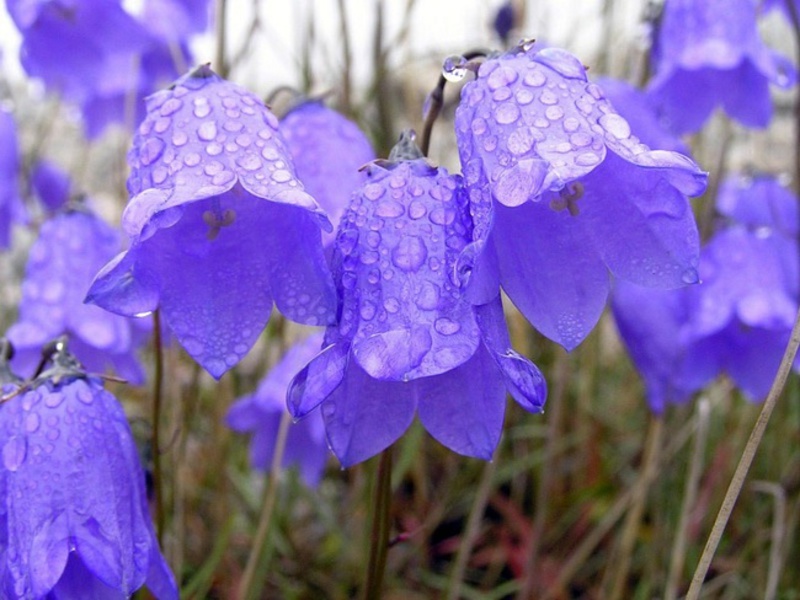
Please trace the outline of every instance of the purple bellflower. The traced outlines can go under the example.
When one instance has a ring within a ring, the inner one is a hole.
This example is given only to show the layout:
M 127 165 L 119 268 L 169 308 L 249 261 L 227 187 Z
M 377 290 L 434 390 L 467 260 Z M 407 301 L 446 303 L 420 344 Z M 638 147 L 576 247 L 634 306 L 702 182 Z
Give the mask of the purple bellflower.
M 110 262 L 98 275 L 86 300 L 118 314 L 136 316 L 159 309 L 167 326 L 190 355 L 217 379 L 246 355 L 268 321 L 273 302 L 286 317 L 303 324 L 326 325 L 335 319 L 336 294 L 320 241 L 320 226 L 330 230 L 330 221 L 295 176 L 292 159 L 279 132 L 277 119 L 253 94 L 218 77 L 205 65 L 182 77 L 174 86 L 147 99 L 147 119 L 141 124 L 128 157 L 131 173 L 127 183 L 131 198 L 121 221 L 131 241 L 130 248 Z
M 209 20 L 209 0 L 145 0 L 142 12 L 142 21 L 156 34 L 163 39 L 174 44 L 179 44 L 184 42 L 192 35 L 203 32 L 208 28 Z
M 286 402 L 287 391 L 292 378 L 321 350 L 323 339 L 323 333 L 314 333 L 289 349 L 285 355 L 264 378 L 254 393 L 238 400 L 230 409 L 226 418 L 227 424 L 237 432 L 253 432 L 250 450 L 251 461 L 254 468 L 265 471 L 270 469 L 281 418 L 287 409 Z M 322 477 L 325 465 L 330 454 L 326 441 L 324 426 L 320 411 L 314 411 L 289 429 L 283 460 L 283 467 L 297 466 L 304 481 L 309 487 L 316 487 Z
M 125 122 L 126 116 L 132 116 L 136 124 L 144 117 L 141 99 L 156 89 L 160 83 L 173 80 L 177 76 L 172 55 L 178 52 L 185 63 L 189 57 L 186 47 L 175 45 L 171 51 L 168 42 L 150 32 L 116 0 L 46 0 L 35 2 L 20 0 L 7 0 L 8 10 L 23 38 L 20 54 L 21 63 L 29 75 L 42 79 L 48 90 L 56 91 L 66 100 L 81 107 L 87 134 L 95 138 L 111 122 Z M 137 101 L 132 104 L 137 110 L 135 115 L 126 115 L 126 101 L 130 104 L 132 94 Z
M 120 403 L 95 378 L 87 376 L 71 356 L 60 348 L 53 357 L 54 365 L 34 381 L 33 386 L 0 405 L 0 447 L 3 453 L 0 474 L 1 547 L 4 551 L 0 585 L 3 597 L 32 599 L 79 598 L 118 600 L 128 598 L 139 588 L 146 585 L 158 600 L 178 599 L 176 584 L 160 551 L 150 518 L 145 492 L 145 479 L 134 442 Z
M 50 212 L 54 212 L 65 206 L 70 197 L 71 181 L 67 173 L 51 162 L 46 160 L 41 160 L 35 164 L 31 174 L 31 187 L 43 206 Z
M 12 224 L 27 222 L 27 213 L 21 199 L 18 180 L 20 164 L 16 127 L 11 114 L 0 107 L 0 249 L 8 248 L 10 244 Z
M 360 168 L 376 158 L 370 143 L 357 125 L 319 101 L 305 101 L 295 107 L 283 117 L 280 123 L 280 130 L 292 155 L 298 178 L 306 189 L 329 215 L 335 231 L 344 212 L 348 206 L 351 194 L 365 182 L 366 175 Z M 327 248 L 335 240 L 335 232 L 323 233 L 323 243 Z
M 516 13 L 513 0 L 508 0 L 501 5 L 496 12 L 492 24 L 493 30 L 504 44 L 508 41 L 510 34 L 515 25 L 516 17 Z
M 145 340 L 149 323 L 112 314 L 96 306 L 83 304 L 83 300 L 95 274 L 109 260 L 119 252 L 121 241 L 120 234 L 84 207 L 76 207 L 58 214 L 43 224 L 38 238 L 31 248 L 23 284 L 18 320 L 9 330 L 7 335 L 17 349 L 13 364 L 17 372 L 30 377 L 38 363 L 42 346 L 62 334 L 70 334 L 72 349 L 80 361 L 91 371 L 101 373 L 109 366 L 119 376 L 138 384 L 144 380 L 144 372 L 135 355 L 137 349 Z
M 615 287 L 612 306 L 620 334 L 645 381 L 651 408 L 659 413 L 667 402 L 680 402 L 725 371 L 750 399 L 759 400 L 767 394 L 785 349 L 798 308 L 798 287 L 800 280 L 797 199 L 774 178 L 734 176 L 723 181 L 717 203 L 718 210 L 731 221 L 727 227 L 716 233 L 702 250 L 699 268 L 702 285 L 674 290 L 648 289 L 620 282 Z
M 499 283 L 523 315 L 542 333 L 570 350 L 578 345 L 595 325 L 605 305 L 610 285 L 610 275 L 651 287 L 677 287 L 697 282 L 698 234 L 687 196 L 703 192 L 708 177 L 689 158 L 673 152 L 649 149 L 634 136 L 627 121 L 616 113 L 598 85 L 588 82 L 584 66 L 568 52 L 551 47 L 538 51 L 526 44 L 483 62 L 474 81 L 465 84 L 456 113 L 456 133 L 475 226 L 474 240 L 459 259 L 459 271 L 468 278 L 469 295 L 477 305 L 489 301 Z
M 405 133 L 389 160 L 372 163 L 367 169 L 368 182 L 353 196 L 338 233 L 333 254 L 334 275 L 340 295 L 340 323 L 327 329 L 323 350 L 294 378 L 289 393 L 289 410 L 299 419 L 320 405 L 329 445 L 344 467 L 363 461 L 388 447 L 408 429 L 416 413 L 427 430 L 444 445 L 461 454 L 489 460 L 498 442 L 502 429 L 507 389 L 527 411 L 541 412 L 546 393 L 545 379 L 531 362 L 511 350 L 498 292 L 486 305 L 474 307 L 465 296 L 455 269 L 457 256 L 471 239 L 472 226 L 461 178 L 429 165 Z
M 680 134 L 699 130 L 714 108 L 721 105 L 730 117 L 749 127 L 766 127 L 772 115 L 769 84 L 787 88 L 795 84 L 795 71 L 788 59 L 767 48 L 759 36 L 757 28 L 757 3 L 752 0 L 666 0 L 653 49 L 655 75 L 648 87 L 649 93 L 658 106 L 662 118 L 668 128 Z

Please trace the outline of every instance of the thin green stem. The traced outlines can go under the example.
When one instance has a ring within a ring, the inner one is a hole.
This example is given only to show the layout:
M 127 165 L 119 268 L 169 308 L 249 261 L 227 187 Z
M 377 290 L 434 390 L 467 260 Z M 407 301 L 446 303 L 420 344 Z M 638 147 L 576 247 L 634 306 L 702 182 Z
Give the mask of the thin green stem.
M 251 551 L 245 569 L 240 586 L 238 596 L 239 600 L 245 600 L 257 597 L 260 592 L 261 581 L 256 581 L 256 572 L 267 541 L 276 502 L 279 480 L 282 470 L 282 462 L 292 416 L 285 410 L 280 422 L 271 464 L 268 485 Z
M 496 461 L 489 461 L 484 467 L 479 485 L 468 519 L 465 531 L 462 538 L 451 574 L 449 584 L 448 600 L 458 600 L 461 596 L 461 587 L 469 558 L 480 531 L 480 527 L 492 487 L 496 465 Z
M 228 74 L 228 66 L 226 62 L 226 27 L 227 5 L 227 0 L 216 0 L 215 7 L 215 35 L 216 41 L 214 67 L 216 71 L 221 77 L 226 78 Z
M 800 343 L 800 311 L 798 313 L 791 336 L 776 376 L 746 445 L 729 486 L 694 574 L 686 600 L 697 600 L 701 592 L 704 580 L 733 509 L 740 493 L 746 477 L 777 401 L 783 390 Z
M 160 442 L 160 430 L 164 367 L 164 356 L 160 320 L 160 313 L 157 308 L 152 314 L 153 324 L 154 367 L 152 413 L 152 437 L 153 467 L 153 480 L 155 500 L 156 526 L 159 543 L 163 545 L 163 538 L 165 526 L 165 514 L 163 498 L 163 479 L 162 460 Z
M 366 600 L 379 600 L 382 596 L 382 589 L 387 557 L 391 519 L 391 489 L 392 451 L 391 447 L 383 451 L 380 455 L 374 489 L 374 508 L 372 526 L 370 534 L 370 552 L 367 570 L 365 593 Z

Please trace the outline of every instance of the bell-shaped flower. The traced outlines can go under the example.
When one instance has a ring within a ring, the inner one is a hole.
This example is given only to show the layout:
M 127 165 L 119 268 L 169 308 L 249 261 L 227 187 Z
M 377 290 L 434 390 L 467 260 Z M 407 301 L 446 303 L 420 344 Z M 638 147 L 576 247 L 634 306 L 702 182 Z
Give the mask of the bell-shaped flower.
M 250 447 L 251 462 L 254 468 L 263 471 L 270 470 L 281 420 L 287 409 L 286 402 L 287 392 L 292 378 L 322 349 L 323 333 L 314 333 L 289 349 L 284 356 L 263 379 L 254 393 L 241 398 L 232 405 L 226 417 L 227 424 L 235 431 L 253 434 Z M 322 477 L 325 465 L 330 454 L 326 441 L 323 421 L 319 411 L 314 411 L 301 421 L 293 425 L 289 430 L 282 462 L 283 467 L 297 466 L 303 479 L 308 486 L 315 487 Z
M 280 130 L 292 155 L 298 178 L 306 189 L 329 215 L 335 231 L 344 212 L 349 204 L 351 194 L 365 182 L 366 175 L 360 168 L 376 158 L 369 141 L 356 124 L 337 112 L 327 107 L 320 101 L 306 101 L 300 103 L 284 116 L 280 123 Z M 327 248 L 334 242 L 335 232 L 323 233 L 323 243 Z
M 83 206 L 65 210 L 43 223 L 38 238 L 31 247 L 23 283 L 18 319 L 9 329 L 7 335 L 14 345 L 16 352 L 13 364 L 17 372 L 26 376 L 32 375 L 39 361 L 41 348 L 48 342 L 63 334 L 70 335 L 72 349 L 80 361 L 92 372 L 103 373 L 109 366 L 118 375 L 136 384 L 144 381 L 144 372 L 136 357 L 136 350 L 145 340 L 150 322 L 118 316 L 95 306 L 83 304 L 83 300 L 97 271 L 119 252 L 122 240 L 119 233 Z
M 367 182 L 354 196 L 342 220 L 333 253 L 333 270 L 340 296 L 340 321 L 326 331 L 324 349 L 294 378 L 289 394 L 289 409 L 297 419 L 321 405 L 329 445 L 345 467 L 364 460 L 387 448 L 404 433 L 417 413 L 424 427 L 442 444 L 461 454 L 489 460 L 501 436 L 507 389 L 527 411 L 541 412 L 546 393 L 545 381 L 536 366 L 511 350 L 498 292 L 487 304 L 475 307 L 466 299 L 455 269 L 457 257 L 471 239 L 472 228 L 467 199 L 460 177 L 429 165 L 405 136 L 388 160 L 369 165 Z
M 766 127 L 773 115 L 769 87 L 771 83 L 785 89 L 795 84 L 796 73 L 789 60 L 766 47 L 759 35 L 757 25 L 757 3 L 752 0 L 666 0 L 656 33 L 653 48 L 654 76 L 648 86 L 649 93 L 658 106 L 661 117 L 668 128 L 680 134 L 699 130 L 715 108 L 721 106 L 730 117 L 749 127 Z
M 456 134 L 475 226 L 474 241 L 459 259 L 459 271 L 469 276 L 469 296 L 478 304 L 488 301 L 499 283 L 523 315 L 542 333 L 570 350 L 580 343 L 595 325 L 605 305 L 610 285 L 609 272 L 616 277 L 650 287 L 676 287 L 697 282 L 698 234 L 687 196 L 703 192 L 708 177 L 689 158 L 674 152 L 650 149 L 639 141 L 624 118 L 616 113 L 598 85 L 588 82 L 584 66 L 573 55 L 556 48 L 535 49 L 525 44 L 509 52 L 483 62 L 475 80 L 464 85 L 456 116 Z
M 796 198 L 774 178 L 734 176 L 723 181 L 716 206 L 731 222 L 713 236 L 702 250 L 699 271 L 703 284 L 676 290 L 655 290 L 620 284 L 615 287 L 612 305 L 620 333 L 645 380 L 651 407 L 659 412 L 667 401 L 681 401 L 723 372 L 727 373 L 749 398 L 757 400 L 765 397 L 776 373 L 800 305 L 798 294 L 800 278 Z M 800 369 L 800 359 L 794 365 Z
M 27 213 L 21 199 L 18 181 L 20 164 L 16 125 L 11 114 L 0 107 L 0 249 L 8 248 L 10 244 L 12 225 L 27 221 Z
M 37 378 L 30 388 L 0 405 L 0 447 L 3 453 L 0 474 L 1 547 L 5 550 L 0 582 L 3 597 L 42 600 L 46 598 L 128 598 L 139 588 L 146 585 L 158 600 L 178 599 L 176 584 L 159 549 L 150 518 L 145 491 L 145 477 L 131 433 L 120 403 L 95 378 L 86 376 L 74 360 L 61 349 L 54 356 L 54 366 Z
M 331 229 L 326 216 L 295 176 L 292 159 L 278 130 L 278 120 L 253 94 L 216 76 L 206 65 L 181 78 L 173 87 L 148 98 L 148 116 L 139 129 L 128 157 L 131 173 L 127 183 L 131 198 L 123 216 L 123 228 L 130 238 L 130 248 L 110 262 L 96 278 L 86 300 L 118 314 L 133 316 L 159 309 L 167 326 L 189 354 L 217 379 L 245 355 L 266 325 L 274 302 L 285 317 L 309 325 L 326 325 L 335 319 L 336 295 L 320 242 L 320 226 Z

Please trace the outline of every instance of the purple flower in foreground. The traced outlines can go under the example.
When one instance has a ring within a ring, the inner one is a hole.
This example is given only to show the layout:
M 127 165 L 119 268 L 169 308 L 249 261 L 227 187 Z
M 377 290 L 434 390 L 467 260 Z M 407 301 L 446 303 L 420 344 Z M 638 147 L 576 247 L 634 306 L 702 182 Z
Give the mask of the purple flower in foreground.
M 104 372 L 110 365 L 116 374 L 134 383 L 141 383 L 144 379 L 143 370 L 135 355 L 137 347 L 143 343 L 148 324 L 109 313 L 99 307 L 84 304 L 83 300 L 95 274 L 109 260 L 119 252 L 122 240 L 117 232 L 87 209 L 80 208 L 60 213 L 43 224 L 38 238 L 31 248 L 23 285 L 18 321 L 10 328 L 7 335 L 17 349 L 13 364 L 19 373 L 30 377 L 38 363 L 42 346 L 62 334 L 70 334 L 72 349 L 80 361 L 92 372 Z
M 729 116 L 749 127 L 766 127 L 772 115 L 772 105 L 769 92 L 770 83 L 786 89 L 795 83 L 796 74 L 788 59 L 768 49 L 760 39 L 757 28 L 757 3 L 752 0 L 666 0 L 653 52 L 655 75 L 648 87 L 649 93 L 657 104 L 666 125 L 677 133 L 698 131 L 714 108 L 721 105 Z
M 328 214 L 335 231 L 341 218 L 349 203 L 351 194 L 365 182 L 367 176 L 360 168 L 376 157 L 368 140 L 357 125 L 319 101 L 305 101 L 294 108 L 281 120 L 279 128 L 293 157 L 298 179 Z M 335 238 L 334 232 L 323 233 L 323 244 L 328 247 Z
M 226 417 L 227 424 L 237 432 L 253 432 L 250 450 L 251 461 L 254 468 L 265 471 L 270 469 L 281 418 L 287 409 L 286 402 L 287 390 L 292 379 L 320 350 L 323 340 L 323 333 L 314 333 L 288 350 L 286 354 L 263 379 L 255 393 L 245 396 L 232 405 Z M 319 484 L 330 452 L 327 446 L 322 418 L 319 411 L 314 411 L 301 421 L 292 426 L 289 431 L 283 459 L 283 467 L 297 466 L 306 484 L 313 487 Z
M 475 226 L 474 241 L 461 256 L 458 270 L 469 278 L 469 294 L 477 305 L 490 300 L 499 282 L 517 307 L 539 331 L 570 350 L 580 343 L 596 323 L 604 307 L 609 289 L 609 270 L 615 277 L 652 287 L 676 287 L 697 282 L 698 232 L 686 195 L 697 195 L 705 189 L 707 177 L 688 157 L 669 151 L 652 151 L 632 135 L 629 124 L 615 112 L 598 85 L 587 82 L 584 66 L 572 55 L 560 49 L 548 48 L 538 51 L 523 46 L 481 64 L 476 80 L 465 85 L 456 115 L 456 133 Z
M 681 401 L 723 372 L 727 372 L 749 398 L 760 399 L 767 394 L 785 349 L 798 308 L 800 277 L 796 198 L 773 178 L 761 177 L 754 179 L 736 176 L 724 181 L 717 203 L 719 210 L 735 222 L 715 235 L 702 250 L 699 270 L 703 285 L 676 290 L 650 290 L 630 285 L 617 285 L 612 304 L 621 335 L 646 382 L 651 408 L 661 411 L 667 401 Z
M 132 316 L 160 309 L 165 322 L 187 352 L 217 379 L 248 352 L 269 319 L 273 301 L 286 317 L 305 324 L 324 325 L 334 321 L 336 295 L 320 242 L 320 226 L 330 229 L 328 218 L 295 177 L 291 158 L 278 131 L 277 119 L 253 94 L 218 77 L 204 65 L 181 79 L 171 88 L 148 98 L 148 116 L 140 127 L 128 157 L 132 171 L 127 183 L 131 198 L 123 216 L 123 228 L 132 240 L 130 248 L 110 262 L 98 275 L 86 299 L 114 313 Z
M 11 114 L 0 108 L 0 249 L 8 248 L 10 242 L 12 224 L 26 221 L 27 215 L 20 196 L 18 180 L 20 161 L 17 139 L 16 126 Z
M 389 160 L 367 167 L 368 182 L 354 195 L 340 226 L 333 254 L 333 268 L 340 295 L 340 323 L 327 329 L 324 349 L 294 378 L 289 394 L 289 409 L 299 419 L 321 404 L 329 446 L 346 467 L 376 455 L 400 437 L 418 413 L 424 427 L 440 442 L 458 453 L 489 460 L 501 436 L 507 389 L 527 411 L 541 412 L 546 393 L 545 381 L 536 366 L 511 350 L 497 290 L 488 304 L 474 308 L 463 294 L 455 269 L 456 258 L 471 238 L 472 226 L 460 177 L 433 167 L 408 147 L 408 138 L 403 138 Z
M 0 537 L 5 548 L 4 570 L 0 571 L 2 597 L 39 599 L 50 598 L 128 598 L 139 588 L 146 585 L 158 600 L 178 599 L 176 584 L 158 547 L 147 506 L 144 475 L 130 430 L 119 402 L 94 378 L 85 375 L 70 356 L 61 351 L 55 355 L 53 368 L 37 379 L 32 388 L 0 405 L 0 446 L 2 450 L 2 469 L 0 473 L 0 501 L 5 522 Z

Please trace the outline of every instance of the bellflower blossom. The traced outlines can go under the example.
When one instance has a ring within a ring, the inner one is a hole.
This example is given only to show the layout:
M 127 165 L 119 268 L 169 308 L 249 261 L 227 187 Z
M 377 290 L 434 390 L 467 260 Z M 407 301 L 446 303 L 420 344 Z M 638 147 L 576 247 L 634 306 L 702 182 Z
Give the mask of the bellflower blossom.
M 18 320 L 9 330 L 7 335 L 17 350 L 13 365 L 20 374 L 31 376 L 38 362 L 42 346 L 62 334 L 70 334 L 72 349 L 80 361 L 91 371 L 103 373 L 109 366 L 118 375 L 134 383 L 141 383 L 144 379 L 144 372 L 135 355 L 137 349 L 144 341 L 149 323 L 112 314 L 98 307 L 84 304 L 83 300 L 96 272 L 121 249 L 120 234 L 84 207 L 76 207 L 52 217 L 42 225 L 38 238 L 31 248 L 23 284 Z
M 619 282 L 614 291 L 612 306 L 620 333 L 646 383 L 651 408 L 660 413 L 666 402 L 680 402 L 725 371 L 749 398 L 760 399 L 767 394 L 785 349 L 798 308 L 798 286 L 800 282 L 797 200 L 775 178 L 734 176 L 723 181 L 717 203 L 718 210 L 732 221 L 729 225 L 715 234 L 702 250 L 699 271 L 704 284 L 676 290 L 654 290 Z
M 287 390 L 292 379 L 320 350 L 323 340 L 323 333 L 315 333 L 295 344 L 264 378 L 255 392 L 240 399 L 231 407 L 226 417 L 227 424 L 237 432 L 253 432 L 250 450 L 251 462 L 254 468 L 265 471 L 270 468 L 281 419 L 287 409 L 286 402 Z M 327 446 L 322 418 L 319 411 L 313 411 L 306 418 L 292 426 L 289 430 L 283 459 L 283 467 L 297 466 L 305 483 L 313 488 L 319 484 L 330 452 Z
M 456 134 L 475 226 L 474 240 L 459 259 L 459 272 L 469 280 L 469 294 L 476 305 L 489 301 L 499 283 L 520 311 L 539 331 L 571 351 L 594 327 L 604 307 L 610 286 L 609 270 L 615 277 L 652 287 L 676 287 L 697 282 L 698 231 L 686 196 L 703 192 L 708 177 L 688 157 L 670 151 L 651 151 L 634 136 L 627 121 L 616 113 L 598 85 L 588 82 L 584 66 L 571 54 L 555 48 L 535 49 L 526 44 L 483 62 L 474 81 L 465 84 L 456 114 Z
M 27 221 L 27 213 L 21 199 L 18 180 L 20 164 L 16 127 L 12 115 L 0 107 L 0 249 L 8 248 L 10 244 L 12 224 Z
M 653 50 L 655 75 L 648 85 L 649 93 L 658 106 L 662 119 L 670 129 L 679 134 L 698 131 L 716 106 L 721 106 L 730 117 L 749 127 L 766 127 L 773 115 L 768 85 L 773 84 L 785 89 L 795 84 L 796 74 L 789 60 L 766 47 L 757 32 L 757 3 L 752 0 L 666 0 Z
M 49 90 L 58 92 L 65 100 L 77 104 L 81 109 L 87 133 L 91 137 L 98 135 L 110 122 L 124 122 L 126 101 L 133 94 L 139 99 L 150 93 L 163 81 L 171 81 L 176 75 L 172 53 L 180 53 L 185 63 L 189 52 L 183 47 L 176 47 L 171 51 L 167 42 L 152 34 L 116 0 L 46 0 L 35 2 L 20 0 L 7 0 L 8 10 L 23 39 L 20 51 L 21 62 L 29 76 L 41 78 Z M 143 116 L 140 100 L 133 105 L 137 110 L 134 119 L 137 124 Z
M 327 213 L 334 227 L 334 232 L 323 233 L 323 243 L 327 248 L 335 239 L 335 231 L 342 216 L 348 205 L 351 194 L 364 183 L 366 176 L 361 167 L 376 158 L 374 152 L 368 140 L 357 125 L 319 101 L 305 101 L 295 107 L 282 118 L 279 128 L 293 157 L 298 178 L 306 189 L 319 203 Z
M 350 466 L 379 453 L 401 436 L 417 413 L 424 427 L 442 444 L 463 455 L 489 459 L 499 441 L 504 417 L 506 389 L 527 411 L 541 412 L 547 391 L 540 371 L 529 361 L 511 350 L 498 292 L 485 306 L 473 307 L 464 294 L 455 271 L 456 258 L 471 238 L 472 226 L 461 178 L 429 165 L 405 136 L 387 161 L 375 162 L 367 168 L 368 182 L 352 197 L 349 209 L 342 220 L 333 253 L 333 270 L 340 296 L 340 321 L 327 329 L 323 349 L 294 379 L 289 394 L 289 409 L 297 419 L 321 405 L 329 445 L 344 466 Z
M 127 598 L 144 585 L 160 600 L 178 599 L 176 584 L 160 551 L 147 506 L 144 475 L 124 412 L 116 399 L 95 378 L 86 376 L 71 356 L 59 348 L 54 357 L 54 366 L 36 379 L 31 388 L 11 398 L 0 407 L 0 447 L 2 451 L 0 486 L 3 519 L 0 537 L 5 551 L 0 586 L 4 597 L 40 599 L 51 598 Z
M 240 360 L 253 345 L 269 318 L 273 301 L 286 317 L 305 324 L 324 325 L 334 321 L 336 296 L 320 240 L 320 226 L 330 230 L 328 218 L 295 177 L 292 160 L 279 133 L 277 119 L 253 94 L 216 76 L 206 65 L 181 78 L 174 86 L 148 98 L 146 118 L 135 137 L 128 158 L 132 170 L 127 184 L 131 197 L 121 224 L 131 240 L 130 248 L 110 262 L 96 278 L 86 299 L 114 313 L 133 316 L 159 309 L 166 324 L 189 354 L 217 379 Z

